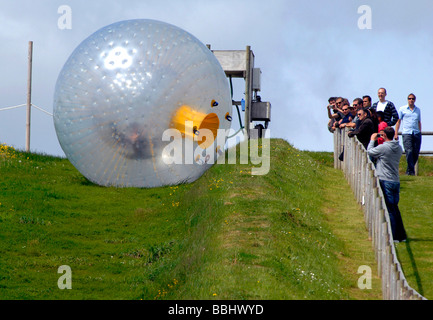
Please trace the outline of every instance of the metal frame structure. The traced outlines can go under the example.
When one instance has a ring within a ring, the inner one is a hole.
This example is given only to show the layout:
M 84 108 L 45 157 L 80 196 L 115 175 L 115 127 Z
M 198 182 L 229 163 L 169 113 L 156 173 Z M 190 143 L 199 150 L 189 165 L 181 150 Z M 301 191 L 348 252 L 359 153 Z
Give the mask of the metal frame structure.
M 265 129 L 270 121 L 270 112 L 271 104 L 268 102 L 261 102 L 260 96 L 257 96 L 257 92 L 260 91 L 260 76 L 261 72 L 259 68 L 254 68 L 254 64 L 255 56 L 250 46 L 246 46 L 246 50 L 211 50 L 211 46 L 208 44 L 207 46 L 214 54 L 220 63 L 227 77 L 232 78 L 243 78 L 245 81 L 245 125 L 244 124 L 246 138 L 251 138 L 251 123 L 254 121 L 265 121 Z M 233 101 L 232 103 L 237 106 L 241 105 L 241 101 Z

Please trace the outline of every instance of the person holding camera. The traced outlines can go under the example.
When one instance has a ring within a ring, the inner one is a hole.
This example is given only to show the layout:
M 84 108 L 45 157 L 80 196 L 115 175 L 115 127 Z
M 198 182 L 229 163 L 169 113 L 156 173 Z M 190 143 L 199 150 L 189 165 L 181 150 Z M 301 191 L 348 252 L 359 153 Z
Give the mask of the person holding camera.
M 328 100 L 328 104 L 327 108 L 329 121 L 328 124 L 328 130 L 332 133 L 334 132 L 335 128 L 333 128 L 336 121 L 338 121 L 341 119 L 341 115 L 338 108 L 337 107 L 337 101 L 340 106 L 342 102 L 342 98 L 338 97 L 339 98 L 334 97 L 330 97 Z M 332 114 L 331 112 L 332 109 Z
M 349 123 L 351 123 L 352 119 L 351 108 L 348 102 L 344 102 L 342 108 L 343 116 L 342 114 L 342 119 L 341 119 L 337 122 L 335 122 L 332 128 L 335 130 L 335 128 L 343 128 Z
M 377 133 L 372 134 L 367 150 L 368 155 L 372 158 L 376 160 L 376 171 L 385 200 L 386 205 L 389 215 L 391 225 L 392 235 L 395 242 L 406 241 L 407 235 L 403 223 L 398 205 L 399 201 L 400 189 L 399 164 L 403 151 L 398 141 L 394 140 L 395 132 L 394 128 L 388 126 L 383 130 L 383 134 L 380 134 L 384 140 L 384 143 L 375 147 L 379 134 Z

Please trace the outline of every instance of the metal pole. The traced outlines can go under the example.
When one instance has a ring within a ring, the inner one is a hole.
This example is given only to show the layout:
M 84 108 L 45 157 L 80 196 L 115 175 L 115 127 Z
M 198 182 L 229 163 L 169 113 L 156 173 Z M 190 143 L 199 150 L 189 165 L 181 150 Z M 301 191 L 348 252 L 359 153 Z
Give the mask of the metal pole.
M 33 42 L 29 40 L 28 51 L 28 70 L 27 91 L 27 105 L 26 126 L 26 151 L 29 152 L 30 150 L 30 134 L 31 112 L 31 96 L 32 74 L 32 60 L 33 46 Z
M 246 133 L 245 138 L 249 140 L 250 134 L 250 117 L 251 103 L 252 97 L 251 90 L 252 86 L 251 79 L 251 47 L 247 45 L 246 50 L 246 63 L 245 84 L 245 135 Z

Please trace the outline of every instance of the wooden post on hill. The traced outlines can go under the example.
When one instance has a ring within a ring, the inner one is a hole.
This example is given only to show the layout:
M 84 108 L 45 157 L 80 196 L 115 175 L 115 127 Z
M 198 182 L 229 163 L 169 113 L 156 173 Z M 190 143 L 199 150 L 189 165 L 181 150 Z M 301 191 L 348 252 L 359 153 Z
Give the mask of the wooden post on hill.
M 250 132 L 251 112 L 252 89 L 252 83 L 251 79 L 252 73 L 252 59 L 251 48 L 250 46 L 246 46 L 246 59 L 245 82 L 245 140 L 249 140 L 250 138 Z
M 30 135 L 31 113 L 31 97 L 32 75 L 32 60 L 33 46 L 33 42 L 29 40 L 28 51 L 28 69 L 27 90 L 27 104 L 26 125 L 26 152 L 30 152 Z

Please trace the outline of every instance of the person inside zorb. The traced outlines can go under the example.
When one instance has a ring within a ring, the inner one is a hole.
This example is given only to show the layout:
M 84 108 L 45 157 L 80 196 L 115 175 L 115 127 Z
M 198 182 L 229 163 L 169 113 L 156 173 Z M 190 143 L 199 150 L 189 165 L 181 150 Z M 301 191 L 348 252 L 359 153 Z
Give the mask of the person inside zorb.
M 83 41 L 68 58 L 58 77 L 54 97 L 54 124 L 60 145 L 71 163 L 90 181 L 105 186 L 130 187 L 154 187 L 194 181 L 206 171 L 215 160 L 224 144 L 216 144 L 219 129 L 229 130 L 231 126 L 230 115 L 232 104 L 228 80 L 219 62 L 210 50 L 191 34 L 175 26 L 155 20 L 139 19 L 118 22 L 100 29 Z M 171 140 L 176 140 L 174 153 L 181 154 L 184 160 L 192 157 L 185 145 L 192 143 L 194 152 L 193 163 L 165 161 L 167 157 L 166 146 L 171 143 L 161 139 L 168 130 L 174 130 L 180 133 L 173 135 Z

